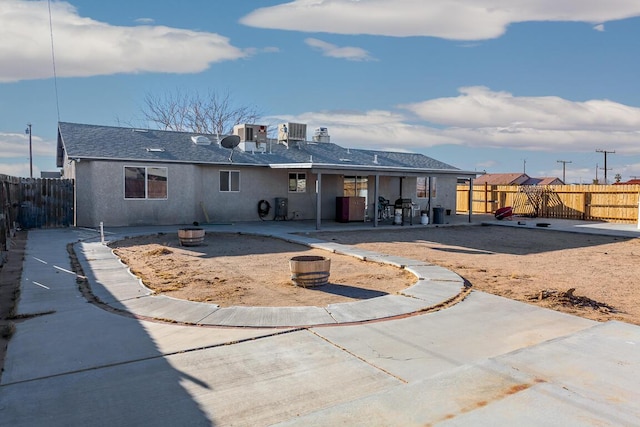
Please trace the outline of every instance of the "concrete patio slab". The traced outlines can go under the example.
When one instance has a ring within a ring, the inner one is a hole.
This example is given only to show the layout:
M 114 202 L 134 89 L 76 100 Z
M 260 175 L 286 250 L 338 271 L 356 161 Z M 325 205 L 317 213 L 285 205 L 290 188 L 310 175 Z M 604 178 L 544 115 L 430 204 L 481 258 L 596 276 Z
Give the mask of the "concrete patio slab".
M 408 382 L 419 381 L 446 370 L 534 345 L 544 341 L 568 335 L 595 326 L 596 322 L 536 307 L 480 292 L 472 292 L 464 301 L 446 309 L 425 315 L 383 322 L 376 322 L 342 328 L 319 328 L 314 331 L 336 345 L 358 355 L 368 362 Z
M 133 299 L 129 299 L 111 303 L 108 305 L 118 309 L 141 316 L 168 321 L 173 321 L 181 323 L 196 324 L 219 309 L 219 306 L 215 304 L 202 303 L 183 300 L 173 298 L 162 295 L 152 295 Z
M 264 327 L 305 326 L 323 324 L 332 324 L 337 322 L 324 308 L 307 306 L 299 307 L 253 307 L 235 306 L 233 307 L 221 308 L 200 321 L 201 324 L 208 325 L 235 326 Z
M 163 426 L 186 425 L 266 425 L 399 385 L 399 381 L 333 346 L 308 331 L 300 331 L 237 344 L 107 366 L 101 368 L 15 384 L 5 389 L 0 398 L 3 421 L 12 426 L 31 426 L 47 419 L 47 426 L 92 425 L 148 425 Z
M 422 300 L 396 295 L 387 295 L 379 297 L 353 302 L 333 304 L 328 305 L 327 309 L 333 318 L 339 323 L 358 322 L 375 319 L 381 319 L 411 313 L 418 311 L 426 307 L 426 303 Z
M 530 426 L 552 425 L 570 426 L 633 425 L 634 418 L 626 414 L 614 414 L 615 406 L 588 401 L 578 394 L 559 386 L 494 361 L 484 361 L 478 364 L 464 366 L 406 386 L 389 389 L 363 398 L 278 424 L 276 426 L 291 426 L 295 425 L 314 426 L 337 425 L 362 426 L 417 426 L 434 425 L 457 426 L 505 426 L 509 425 Z
M 400 294 L 423 300 L 429 306 L 436 305 L 448 301 L 457 296 L 465 289 L 459 282 L 432 280 L 419 280 L 415 285 L 402 291 Z
M 375 262 L 389 265 L 401 268 L 410 269 L 407 267 L 414 266 L 427 266 L 434 265 L 429 263 L 418 260 L 412 260 L 404 257 L 377 253 L 373 253 L 366 257 L 366 261 Z

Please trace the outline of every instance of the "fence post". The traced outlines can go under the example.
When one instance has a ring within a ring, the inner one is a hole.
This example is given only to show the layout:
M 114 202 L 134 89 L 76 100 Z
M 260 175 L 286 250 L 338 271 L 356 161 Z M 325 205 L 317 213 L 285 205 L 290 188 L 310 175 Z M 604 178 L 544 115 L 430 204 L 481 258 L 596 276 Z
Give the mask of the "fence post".
M 485 181 L 484 188 L 484 202 L 485 206 L 484 207 L 484 213 L 488 213 L 488 185 Z
M 639 192 L 638 209 L 638 215 L 637 224 L 637 228 L 640 229 L 640 194 Z

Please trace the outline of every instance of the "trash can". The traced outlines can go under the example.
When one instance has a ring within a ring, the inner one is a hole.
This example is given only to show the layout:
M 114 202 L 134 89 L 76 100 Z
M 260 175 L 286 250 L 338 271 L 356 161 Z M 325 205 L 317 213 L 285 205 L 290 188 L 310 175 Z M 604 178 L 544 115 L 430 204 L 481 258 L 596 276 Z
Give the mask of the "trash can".
M 285 198 L 276 197 L 275 200 L 275 213 L 274 220 L 287 220 L 288 212 L 288 200 L 289 199 Z
M 444 215 L 445 209 L 441 207 L 434 207 L 433 210 L 433 214 L 432 219 L 433 219 L 432 223 L 435 224 L 444 224 Z

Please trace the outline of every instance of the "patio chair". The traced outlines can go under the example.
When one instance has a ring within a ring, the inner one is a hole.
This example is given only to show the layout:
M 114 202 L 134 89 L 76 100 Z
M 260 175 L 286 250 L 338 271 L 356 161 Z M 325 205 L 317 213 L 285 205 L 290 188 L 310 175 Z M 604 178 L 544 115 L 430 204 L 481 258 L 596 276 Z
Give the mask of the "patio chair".
M 391 218 L 390 210 L 391 205 L 389 200 L 379 195 L 378 200 L 377 211 L 378 215 L 378 219 L 382 220 Z

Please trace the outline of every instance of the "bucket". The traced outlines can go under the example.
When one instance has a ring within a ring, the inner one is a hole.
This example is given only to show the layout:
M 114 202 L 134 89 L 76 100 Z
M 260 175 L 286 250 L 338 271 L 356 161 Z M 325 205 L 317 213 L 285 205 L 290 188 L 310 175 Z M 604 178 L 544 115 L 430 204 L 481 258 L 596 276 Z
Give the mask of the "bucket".
M 197 228 L 192 227 L 188 228 L 178 229 L 178 236 L 181 246 L 198 246 L 202 244 L 204 240 L 205 232 L 204 228 Z
M 298 256 L 290 258 L 290 263 L 291 279 L 296 286 L 307 287 L 319 286 L 327 284 L 330 274 L 330 266 L 331 260 L 328 258 L 320 256 Z
M 429 222 L 429 218 L 427 214 L 425 213 L 421 215 L 421 224 L 423 225 L 427 225 Z

